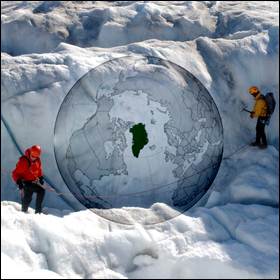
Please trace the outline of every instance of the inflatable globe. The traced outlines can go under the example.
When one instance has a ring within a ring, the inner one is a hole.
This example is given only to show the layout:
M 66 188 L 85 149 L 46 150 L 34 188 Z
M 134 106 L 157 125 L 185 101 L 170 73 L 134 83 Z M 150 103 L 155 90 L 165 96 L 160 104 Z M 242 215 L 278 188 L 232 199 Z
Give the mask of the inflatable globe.
M 178 214 L 190 208 L 204 195 L 211 185 L 219 169 L 223 151 L 223 133 L 221 119 L 214 101 L 205 87 L 191 73 L 172 62 L 151 56 L 132 55 L 114 59 L 102 64 L 91 70 L 78 80 L 66 96 L 60 108 L 55 125 L 55 138 L 54 147 L 57 164 L 62 177 L 73 195 L 85 206 L 101 216 L 117 222 L 121 222 L 113 210 L 125 207 L 140 207 L 144 211 L 162 203 L 169 206 Z M 166 219 L 172 218 L 169 214 Z

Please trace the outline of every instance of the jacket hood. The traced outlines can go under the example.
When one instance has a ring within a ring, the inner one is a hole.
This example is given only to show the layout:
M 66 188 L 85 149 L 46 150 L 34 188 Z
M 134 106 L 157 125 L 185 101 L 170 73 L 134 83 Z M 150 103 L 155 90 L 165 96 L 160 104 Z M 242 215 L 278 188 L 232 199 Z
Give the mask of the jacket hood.
M 29 149 L 26 149 L 24 155 L 30 159 L 31 159 L 30 154 L 31 156 L 31 148 L 27 148 Z M 39 157 L 35 159 L 40 159 L 40 157 Z M 33 160 L 34 160 L 34 159 L 33 158 Z

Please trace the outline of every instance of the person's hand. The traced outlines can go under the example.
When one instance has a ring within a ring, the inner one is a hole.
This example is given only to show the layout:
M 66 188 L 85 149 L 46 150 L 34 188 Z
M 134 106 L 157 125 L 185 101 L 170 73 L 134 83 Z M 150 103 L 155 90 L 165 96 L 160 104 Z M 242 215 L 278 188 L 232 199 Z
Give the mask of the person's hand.
M 17 184 L 20 190 L 22 190 L 24 188 L 24 184 L 22 179 L 18 179 L 17 182 Z
M 255 117 L 254 116 L 254 112 L 251 112 L 250 115 L 251 118 Z
M 39 176 L 39 181 L 42 186 L 44 183 L 44 177 L 42 175 L 40 178 Z

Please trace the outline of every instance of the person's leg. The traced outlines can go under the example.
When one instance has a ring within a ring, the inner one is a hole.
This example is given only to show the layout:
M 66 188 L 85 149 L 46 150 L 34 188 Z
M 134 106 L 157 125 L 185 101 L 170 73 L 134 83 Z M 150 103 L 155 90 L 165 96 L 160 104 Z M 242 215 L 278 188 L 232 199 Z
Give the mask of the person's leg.
M 258 118 L 256 128 L 256 142 L 255 140 L 256 145 L 259 145 L 260 143 L 262 132 L 262 127 L 261 127 L 262 125 L 260 119 L 261 118 Z
M 36 204 L 35 213 L 41 213 L 42 211 L 42 203 L 44 198 L 45 192 L 45 190 L 41 187 L 37 185 L 36 186 L 36 191 L 37 195 L 36 200 Z
M 260 139 L 262 143 L 261 145 L 264 149 L 267 145 L 267 143 L 265 131 L 265 120 L 262 120 L 264 121 L 260 123 L 259 127 L 260 135 Z
M 22 200 L 22 212 L 27 212 L 29 206 L 32 200 L 32 196 L 33 192 L 29 185 L 30 184 L 26 184 L 24 187 L 24 192 Z
M 256 140 L 249 145 L 253 146 L 257 146 L 260 145 L 260 122 L 259 118 L 258 118 L 256 126 Z

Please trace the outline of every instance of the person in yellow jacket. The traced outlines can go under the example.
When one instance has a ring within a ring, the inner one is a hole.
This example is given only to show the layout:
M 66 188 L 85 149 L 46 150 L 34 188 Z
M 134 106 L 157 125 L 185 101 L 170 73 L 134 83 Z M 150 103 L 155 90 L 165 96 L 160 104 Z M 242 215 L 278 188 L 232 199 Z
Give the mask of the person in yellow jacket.
M 250 114 L 251 119 L 252 118 L 256 118 L 257 116 L 256 134 L 256 138 L 255 142 L 251 143 L 252 146 L 258 146 L 261 148 L 266 148 L 267 146 L 267 141 L 265 133 L 265 125 L 267 118 L 267 105 L 265 100 L 259 89 L 255 86 L 253 86 L 248 89 L 248 91 L 255 99 L 255 104 L 253 110 Z

